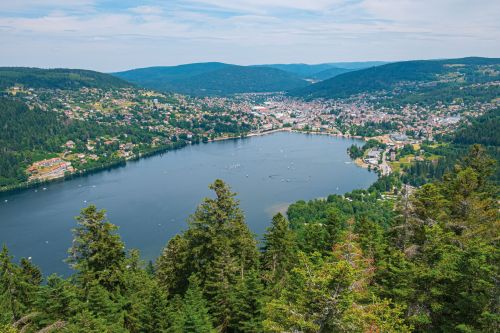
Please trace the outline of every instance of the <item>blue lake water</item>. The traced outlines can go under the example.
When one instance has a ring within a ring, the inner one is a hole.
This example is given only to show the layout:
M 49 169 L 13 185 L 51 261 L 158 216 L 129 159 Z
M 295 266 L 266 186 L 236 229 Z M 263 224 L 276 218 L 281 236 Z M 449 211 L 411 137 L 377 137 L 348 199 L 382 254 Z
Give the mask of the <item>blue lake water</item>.
M 273 214 L 284 209 L 289 204 L 302 199 L 306 200 L 367 187 L 377 179 L 376 175 L 351 163 L 345 150 L 357 140 L 319 135 L 281 132 L 270 135 L 196 145 L 129 163 L 124 167 L 50 184 L 36 189 L 30 189 L 0 197 L 0 244 L 5 243 L 15 258 L 32 257 L 33 262 L 41 267 L 45 274 L 53 273 L 68 274 L 70 270 L 64 261 L 72 240 L 71 229 L 77 226 L 74 218 L 82 208 L 92 203 L 107 210 L 109 220 L 119 226 L 119 232 L 128 248 L 136 248 L 140 250 L 144 259 L 154 259 L 172 236 L 186 228 L 186 220 L 203 198 L 212 194 L 207 186 L 219 177 L 227 182 L 237 194 L 248 223 L 252 231 L 258 235 L 263 233 L 269 224 Z

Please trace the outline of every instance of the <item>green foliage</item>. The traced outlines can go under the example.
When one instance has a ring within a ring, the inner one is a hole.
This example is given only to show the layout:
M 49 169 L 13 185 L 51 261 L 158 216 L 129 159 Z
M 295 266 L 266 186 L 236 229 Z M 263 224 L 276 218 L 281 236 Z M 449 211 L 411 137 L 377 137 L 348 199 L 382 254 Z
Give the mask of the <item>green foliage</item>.
M 106 221 L 104 211 L 99 211 L 93 206 L 83 209 L 79 217 L 69 261 L 76 271 L 68 280 L 51 274 L 43 285 L 40 271 L 26 258 L 15 264 L 5 247 L 0 254 L 0 331 L 9 333 L 45 331 L 78 332 L 164 332 L 168 333 L 205 332 L 255 333 L 260 332 L 496 332 L 500 323 L 498 299 L 499 254 L 498 247 L 499 214 L 497 197 L 498 187 L 490 180 L 495 171 L 495 163 L 481 146 L 472 146 L 467 156 L 439 181 L 427 184 L 395 200 L 395 204 L 382 199 L 378 188 L 330 196 L 325 200 L 300 201 L 290 206 L 288 212 L 289 221 L 281 214 L 276 215 L 264 236 L 260 253 L 255 239 L 248 229 L 235 195 L 223 181 L 217 180 L 210 186 L 216 197 L 204 199 L 188 222 L 189 229 L 170 240 L 155 265 L 143 263 L 137 250 L 126 252 L 113 224 Z
M 105 210 L 98 211 L 94 205 L 83 209 L 77 219 L 79 226 L 73 230 L 74 234 L 73 246 L 70 248 L 68 261 L 71 265 L 78 273 L 79 280 L 85 289 L 98 287 L 91 284 L 95 282 L 104 288 L 109 291 L 117 290 L 123 286 L 123 275 L 125 254 L 124 245 L 119 236 L 113 232 L 118 228 L 106 220 L 105 214 Z
M 189 286 L 184 297 L 184 319 L 183 332 L 190 333 L 206 333 L 213 332 L 212 320 L 209 315 L 207 303 L 203 296 L 198 279 L 193 274 L 189 279 Z
M 361 148 L 355 144 L 351 145 L 348 149 L 348 153 L 351 158 L 354 159 L 363 157 L 365 152 L 370 149 L 372 148 L 376 148 L 385 149 L 386 145 L 376 140 L 372 139 L 369 139 Z M 373 129 L 372 125 L 369 127 Z
M 36 88 L 65 89 L 72 89 L 84 87 L 95 88 L 117 88 L 130 87 L 132 84 L 107 74 L 97 72 L 88 70 L 74 69 L 47 69 L 20 67 L 0 67 L 0 89 L 4 89 L 16 85 L 21 85 Z
M 83 309 L 83 304 L 79 303 L 78 296 L 79 291 L 78 291 L 77 287 L 68 281 L 56 275 L 52 275 L 47 278 L 47 283 L 41 289 L 34 308 L 41 314 L 38 320 L 38 324 L 43 327 L 52 324 L 58 320 L 70 318 Z
M 116 136 L 125 133 L 131 137 L 141 137 L 146 132 L 135 127 L 125 128 L 114 126 L 105 126 L 101 124 L 76 120 L 71 120 L 54 112 L 46 111 L 36 108 L 30 109 L 23 103 L 0 97 L 0 123 L 2 127 L 0 134 L 0 188 L 16 185 L 27 180 L 26 168 L 32 163 L 39 160 L 55 156 L 63 151 L 61 146 L 69 140 L 73 140 L 78 146 L 84 146 L 88 139 L 108 135 Z M 120 160 L 110 153 L 109 156 L 95 163 L 94 167 L 99 167 Z M 93 165 L 87 165 L 84 167 L 91 169 Z M 146 133 L 148 139 L 152 134 Z
M 498 65 L 500 61 L 498 58 L 477 58 L 472 57 L 468 58 L 441 60 L 409 61 L 397 62 L 350 72 L 342 74 L 332 78 L 292 92 L 293 95 L 314 98 L 322 97 L 325 98 L 344 98 L 354 94 L 393 89 L 407 82 L 427 82 L 435 81 L 439 75 L 443 75 L 457 71 L 453 65 L 461 65 L 465 67 L 461 73 L 465 75 L 465 79 L 470 82 L 475 82 L 487 80 L 494 81 L 496 77 L 482 76 L 480 72 L 476 70 L 479 66 Z
M 457 130 L 453 137 L 453 142 L 459 144 L 480 144 L 488 146 L 493 146 L 500 147 L 500 134 L 498 129 L 500 128 L 500 109 L 497 108 L 477 118 L 471 120 L 471 124 L 467 126 L 463 126 Z
M 278 293 L 283 287 L 288 273 L 295 263 L 297 250 L 297 246 L 294 233 L 289 227 L 289 223 L 280 212 L 273 217 L 271 226 L 264 235 L 264 244 L 262 254 L 262 260 L 263 276 L 269 290 L 273 290 Z
M 158 260 L 156 274 L 166 289 L 175 294 L 182 293 L 187 289 L 185 283 L 192 274 L 196 274 L 200 279 L 200 285 L 209 304 L 210 312 L 216 323 L 219 330 L 224 331 L 232 329 L 232 314 L 235 308 L 235 301 L 234 296 L 236 282 L 240 279 L 244 279 L 248 272 L 258 267 L 258 254 L 256 246 L 256 242 L 245 223 L 243 214 L 229 187 L 222 180 L 217 180 L 209 187 L 216 193 L 216 199 L 206 198 L 189 219 L 189 229 L 183 234 L 171 240 Z
M 255 66 L 240 66 L 218 63 L 203 63 L 201 64 L 192 64 L 169 67 L 155 67 L 132 70 L 113 74 L 119 77 L 142 86 L 163 91 L 169 91 L 193 95 L 228 95 L 238 93 L 283 91 L 308 86 L 306 81 L 291 73 L 275 68 Z

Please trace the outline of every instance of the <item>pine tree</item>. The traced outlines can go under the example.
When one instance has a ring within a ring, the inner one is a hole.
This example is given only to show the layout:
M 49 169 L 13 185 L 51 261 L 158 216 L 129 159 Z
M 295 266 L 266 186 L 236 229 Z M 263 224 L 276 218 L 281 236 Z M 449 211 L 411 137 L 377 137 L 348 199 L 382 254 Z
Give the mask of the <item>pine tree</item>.
M 188 222 L 190 228 L 182 235 L 171 240 L 157 262 L 157 270 L 156 274 L 162 286 L 166 286 L 171 294 L 181 294 L 186 290 L 185 283 L 193 273 L 200 278 L 200 286 L 209 304 L 209 311 L 219 331 L 224 332 L 230 328 L 233 306 L 235 282 L 245 277 L 248 272 L 257 268 L 259 256 L 256 245 L 256 241 L 245 223 L 243 214 L 239 207 L 238 201 L 234 199 L 235 194 L 230 189 L 222 180 L 216 180 L 210 187 L 216 194 L 216 198 L 205 198 Z
M 489 179 L 493 169 L 493 163 L 484 153 L 482 148 L 473 146 L 468 156 L 456 167 L 454 172 L 446 174 L 442 181 L 426 185 L 417 190 L 411 201 L 410 212 L 404 229 L 408 230 L 407 245 L 404 252 L 405 256 L 401 263 L 406 262 L 391 280 L 392 283 L 382 288 L 391 292 L 395 290 L 401 291 L 401 281 L 411 288 L 411 292 L 395 294 L 395 298 L 402 299 L 408 304 L 407 316 L 418 332 L 462 331 L 466 332 L 483 331 L 494 331 L 495 321 L 493 314 L 497 311 L 498 304 L 493 295 L 498 294 L 497 278 L 499 273 L 498 266 L 499 253 L 495 249 L 498 238 L 499 221 L 498 216 L 498 204 L 494 199 L 491 183 Z
M 185 318 L 184 304 L 183 300 L 180 295 L 174 295 L 170 300 L 168 306 L 166 320 L 167 318 L 168 327 L 166 331 L 168 333 L 183 333 Z
M 271 227 L 268 228 L 266 233 L 264 236 L 264 244 L 262 256 L 262 264 L 264 271 L 264 278 L 271 288 L 268 289 L 275 289 L 278 293 L 283 286 L 287 274 L 293 266 L 296 261 L 296 253 L 297 249 L 294 234 L 289 228 L 288 221 L 280 212 L 273 217 Z
M 168 325 L 168 305 L 167 294 L 159 286 L 155 284 L 151 289 L 146 301 L 141 318 L 142 323 L 146 332 L 166 332 Z
M 188 239 L 183 235 L 175 235 L 169 242 L 156 262 L 155 274 L 161 286 L 167 290 L 169 294 L 182 294 L 187 288 L 187 280 L 189 276 L 190 268 L 189 270 L 190 263 L 188 259 L 190 249 Z
M 125 261 L 125 269 L 123 278 L 124 286 L 121 293 L 122 304 L 122 308 L 124 312 L 124 327 L 128 330 L 132 332 L 154 331 L 155 330 L 161 332 L 165 325 L 161 323 L 166 321 L 165 316 L 167 305 L 167 294 L 159 287 L 157 282 L 152 275 L 143 268 L 144 264 L 140 259 L 139 251 L 131 249 Z M 150 330 L 152 326 L 154 330 Z
M 234 287 L 239 275 L 238 266 L 231 254 L 228 245 L 224 246 L 220 245 L 217 248 L 218 252 L 211 262 L 209 267 L 206 272 L 204 291 L 209 301 L 210 313 L 214 319 L 214 323 L 216 323 L 216 327 L 219 332 L 227 332 L 232 320 L 234 305 Z
M 212 321 L 208 312 L 208 307 L 199 285 L 199 281 L 194 274 L 189 279 L 189 286 L 184 297 L 184 325 L 183 332 L 188 333 L 207 333 L 214 332 L 212 325 Z
M 105 214 L 105 210 L 98 211 L 94 205 L 83 209 L 77 219 L 79 226 L 73 230 L 74 235 L 73 246 L 70 248 L 68 261 L 71 265 L 78 273 L 78 279 L 86 291 L 91 284 L 96 282 L 103 286 L 106 290 L 111 291 L 119 289 L 123 284 L 122 279 L 123 275 L 125 254 L 124 245 L 119 236 L 114 233 L 117 227 L 106 220 Z
M 186 236 L 189 242 L 189 247 L 192 254 L 192 264 L 195 271 L 201 273 L 201 277 L 209 266 L 210 261 L 214 259 L 214 253 L 220 252 L 216 247 L 228 244 L 229 254 L 235 261 L 242 276 L 248 268 L 253 268 L 257 264 L 258 254 L 255 240 L 253 236 L 245 223 L 243 213 L 239 207 L 239 202 L 234 199 L 235 195 L 225 183 L 221 180 L 217 179 L 210 187 L 216 194 L 216 199 L 206 198 L 190 218 L 188 223 L 189 227 Z
M 23 288 L 22 298 L 21 302 L 25 304 L 28 308 L 32 308 L 34 303 L 42 281 L 42 274 L 39 268 L 32 264 L 31 261 L 23 257 L 20 262 L 20 277 L 22 280 Z
M 2 312 L 0 316 L 4 323 L 9 323 L 18 320 L 27 309 L 27 304 L 23 303 L 26 297 L 22 297 L 26 294 L 25 286 L 20 268 L 12 262 L 12 257 L 9 253 L 6 246 L 4 245 L 0 254 L 0 308 Z
M 233 294 L 234 300 L 230 327 L 231 327 L 237 332 L 254 333 L 258 333 L 263 331 L 262 323 L 263 319 L 262 311 L 264 299 L 264 288 L 260 279 L 258 271 L 254 270 L 248 272 L 245 277 L 239 279 L 235 286 L 235 291 Z
M 316 332 L 364 332 L 368 331 L 377 332 L 409 332 L 409 327 L 403 322 L 401 309 L 393 310 L 387 301 L 381 299 L 374 302 L 367 287 L 373 275 L 373 269 L 371 260 L 365 258 L 359 245 L 357 235 L 352 232 L 353 221 L 345 232 L 340 243 L 334 244 L 333 251 L 330 256 L 322 256 L 318 251 L 309 256 L 300 252 L 297 266 L 292 271 L 280 298 L 272 300 L 265 308 L 266 319 L 264 321 L 265 330 L 271 332 L 298 331 L 311 333 Z
M 114 298 L 118 297 L 109 292 L 102 286 L 98 282 L 94 282 L 89 286 L 88 293 L 86 300 L 86 305 L 88 310 L 96 316 L 94 317 L 105 319 L 108 323 L 117 324 L 122 324 L 119 326 L 123 326 L 123 316 L 120 301 Z
M 36 310 L 42 314 L 39 319 L 38 322 L 40 326 L 44 327 L 53 323 L 59 320 L 67 320 L 84 308 L 84 304 L 77 299 L 77 295 L 78 293 L 75 287 L 68 281 L 56 275 L 52 275 L 47 278 L 47 284 L 42 287 L 36 301 Z
M 42 274 L 40 270 L 37 266 L 33 265 L 31 261 L 29 259 L 23 258 L 22 258 L 20 262 L 20 266 L 22 271 L 22 273 L 25 278 L 26 282 L 34 286 L 38 286 L 41 284 L 42 280 Z

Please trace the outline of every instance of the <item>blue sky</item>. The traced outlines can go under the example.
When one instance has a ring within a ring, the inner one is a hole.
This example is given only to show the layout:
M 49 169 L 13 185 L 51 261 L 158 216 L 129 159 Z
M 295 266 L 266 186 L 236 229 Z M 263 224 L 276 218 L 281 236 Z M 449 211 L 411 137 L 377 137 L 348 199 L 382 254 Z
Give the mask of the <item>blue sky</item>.
M 283 63 L 315 63 L 343 61 L 424 59 L 458 57 L 475 55 L 479 56 L 500 57 L 500 1 L 496 0 L 183 0 L 150 1 L 72 0 L 1 0 L 0 5 L 0 66 L 68 67 L 112 71 L 157 65 L 172 65 L 191 62 L 218 61 L 240 64 Z

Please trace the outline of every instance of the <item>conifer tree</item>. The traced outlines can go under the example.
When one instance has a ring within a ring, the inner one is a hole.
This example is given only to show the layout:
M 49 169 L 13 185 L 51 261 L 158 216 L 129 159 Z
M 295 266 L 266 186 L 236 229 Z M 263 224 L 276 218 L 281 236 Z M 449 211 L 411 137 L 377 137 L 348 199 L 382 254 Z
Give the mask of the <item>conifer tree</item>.
M 255 239 L 245 223 L 238 201 L 234 199 L 235 195 L 222 180 L 216 180 L 210 187 L 216 194 L 216 198 L 205 198 L 188 222 L 189 228 L 184 234 L 171 240 L 157 262 L 157 270 L 156 274 L 161 284 L 167 287 L 172 294 L 181 293 L 186 290 L 185 283 L 192 273 L 199 277 L 200 286 L 209 304 L 209 311 L 218 330 L 224 332 L 230 329 L 234 304 L 235 283 L 240 279 L 244 278 L 249 271 L 257 269 L 259 256 Z
M 167 295 L 162 288 L 155 284 L 151 289 L 146 301 L 141 318 L 144 328 L 145 332 L 166 332 L 168 325 L 168 304 Z
M 239 274 L 238 266 L 233 258 L 230 254 L 230 249 L 226 247 L 224 251 L 224 246 L 218 246 L 219 253 L 215 254 L 215 258 L 211 262 L 209 269 L 207 269 L 204 288 L 205 293 L 209 301 L 210 313 L 214 319 L 215 326 L 219 332 L 226 332 L 231 325 L 234 306 L 234 291 L 235 283 L 240 275 Z
M 294 233 L 290 230 L 288 222 L 280 212 L 273 217 L 271 227 L 268 228 L 266 234 L 264 234 L 264 244 L 262 256 L 262 264 L 264 271 L 264 278 L 271 288 L 268 289 L 275 289 L 278 291 L 282 288 L 287 274 L 296 261 L 296 251 L 297 251 Z
M 345 232 L 342 241 L 334 245 L 332 255 L 323 257 L 318 251 L 309 256 L 299 251 L 298 265 L 293 269 L 280 298 L 271 301 L 265 308 L 266 318 L 264 322 L 265 330 L 271 332 L 287 332 L 291 331 L 314 332 L 351 332 L 378 331 L 397 332 L 409 332 L 409 328 L 403 322 L 401 309 L 393 311 L 387 301 L 373 301 L 367 288 L 373 274 L 372 260 L 365 258 L 357 240 L 357 235 L 352 232 L 352 220 L 349 229 Z M 360 318 L 359 313 L 369 310 L 373 311 Z M 387 317 L 392 318 L 388 322 Z
M 209 187 L 216 193 L 216 199 L 206 198 L 191 217 L 188 222 L 189 228 L 186 234 L 193 261 L 192 262 L 193 268 L 202 275 L 208 269 L 210 261 L 214 260 L 214 253 L 220 253 L 227 250 L 229 255 L 235 262 L 241 275 L 244 275 L 246 270 L 253 267 L 257 264 L 258 254 L 255 240 L 245 223 L 243 213 L 239 207 L 239 202 L 233 198 L 236 196 L 222 180 L 218 179 Z M 224 248 L 222 252 L 218 247 Z
M 165 288 L 169 294 L 179 294 L 184 292 L 187 288 L 187 280 L 192 269 L 188 260 L 189 252 L 190 251 L 188 239 L 183 235 L 175 235 L 169 242 L 156 262 L 155 274 L 161 286 Z
M 245 277 L 239 279 L 235 286 L 234 298 L 231 322 L 230 326 L 237 332 L 254 333 L 263 332 L 262 322 L 263 320 L 262 310 L 263 312 L 264 292 L 264 288 L 257 270 L 253 270 L 248 272 Z
M 106 220 L 105 210 L 98 211 L 94 205 L 90 205 L 89 207 L 82 209 L 81 214 L 76 218 L 79 226 L 73 230 L 74 235 L 73 246 L 70 248 L 68 261 L 77 272 L 78 279 L 86 291 L 95 281 L 109 291 L 113 291 L 119 289 L 123 284 L 123 275 L 125 254 L 124 245 L 120 238 L 115 232 L 117 227 Z
M 183 332 L 190 333 L 207 333 L 214 332 L 212 325 L 212 320 L 208 312 L 207 302 L 204 298 L 199 285 L 199 281 L 194 274 L 189 279 L 189 287 L 186 292 L 184 298 L 184 327 Z
M 41 284 L 43 277 L 42 279 L 42 274 L 40 269 L 32 263 L 29 259 L 26 258 L 22 258 L 20 262 L 20 266 L 24 277 L 26 282 L 34 286 L 38 286 Z
M 1 312 L 0 319 L 2 319 L 4 324 L 12 322 L 19 319 L 26 310 L 27 304 L 23 303 L 23 300 L 26 300 L 24 296 L 26 293 L 25 287 L 20 268 L 12 262 L 12 257 L 9 253 L 7 247 L 4 245 L 0 254 L 0 306 Z

